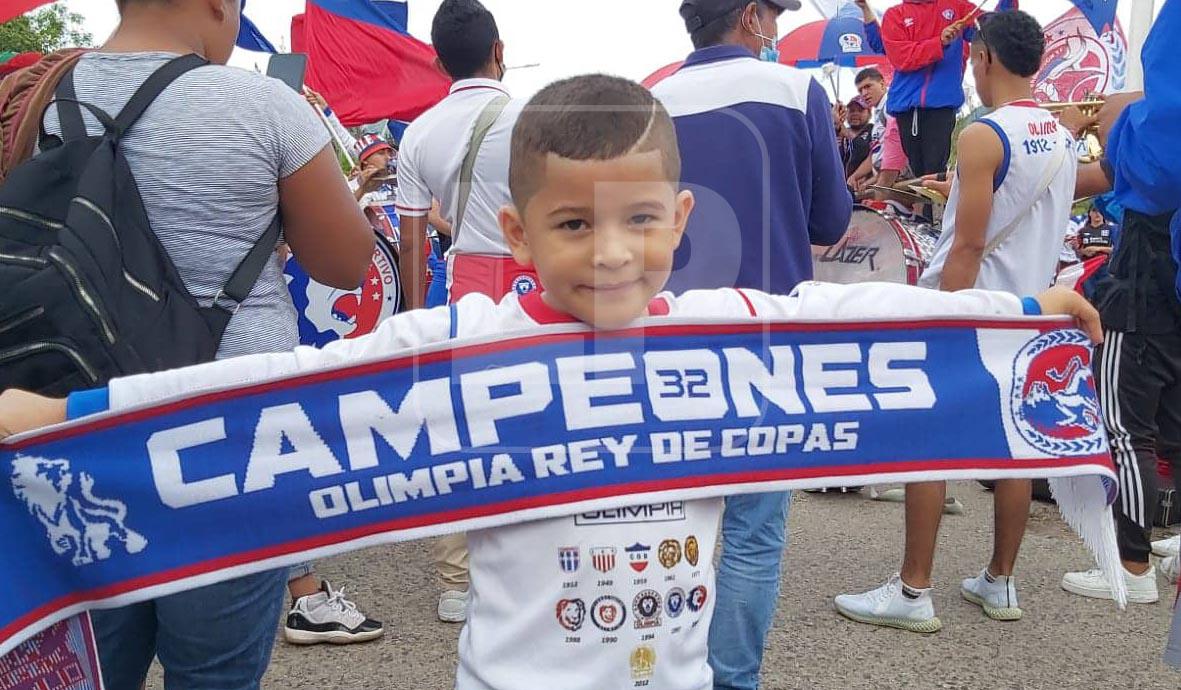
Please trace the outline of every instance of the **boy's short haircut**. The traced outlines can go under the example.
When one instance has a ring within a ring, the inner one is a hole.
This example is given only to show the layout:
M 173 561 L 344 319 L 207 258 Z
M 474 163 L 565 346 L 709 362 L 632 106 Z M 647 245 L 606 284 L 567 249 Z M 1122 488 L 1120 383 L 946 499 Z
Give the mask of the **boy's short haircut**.
M 1045 41 L 1042 26 L 1030 15 L 1018 9 L 986 14 L 980 18 L 974 42 L 981 42 L 988 47 L 1005 68 L 1016 76 L 1031 78 L 1039 70 L 1045 49 Z
M 432 23 L 431 41 L 443 66 L 454 80 L 470 78 L 484 67 L 488 60 L 494 44 L 500 39 L 497 24 L 492 14 L 477 0 L 444 0 L 435 15 Z
M 883 73 L 878 69 L 874 67 L 868 67 L 858 72 L 855 78 L 855 84 L 860 84 L 865 81 L 872 80 L 880 82 L 884 82 L 885 80 Z
M 518 119 L 512 134 L 509 180 L 511 195 L 518 210 L 523 213 L 527 203 L 540 185 L 545 173 L 545 158 L 550 154 L 576 161 L 615 159 L 633 152 L 659 151 L 662 155 L 664 175 L 673 184 L 679 183 L 681 163 L 674 126 L 667 111 L 648 90 L 636 83 L 622 78 L 597 74 L 573 77 L 553 83 L 538 92 L 527 104 Z

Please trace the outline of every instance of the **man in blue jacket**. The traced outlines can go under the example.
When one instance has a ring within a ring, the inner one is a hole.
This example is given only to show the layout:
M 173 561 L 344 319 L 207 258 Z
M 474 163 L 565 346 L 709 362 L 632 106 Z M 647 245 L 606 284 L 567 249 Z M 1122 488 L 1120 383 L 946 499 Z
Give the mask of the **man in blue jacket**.
M 777 18 L 784 10 L 800 8 L 799 0 L 685 0 L 679 9 L 695 48 L 681 69 L 652 89 L 673 116 L 683 161 L 682 183 L 698 200 L 677 255 L 668 289 L 678 292 L 693 288 L 744 287 L 784 293 L 813 276 L 810 245 L 833 245 L 847 230 L 852 206 L 836 144 L 830 101 L 820 85 L 805 73 L 777 63 Z M 723 521 L 723 551 L 718 572 L 718 598 L 710 634 L 710 663 L 715 673 L 715 688 L 757 689 L 765 639 L 774 615 L 789 496 L 777 493 L 728 498 Z
M 1151 603 L 1159 599 L 1150 538 L 1158 506 L 1156 460 L 1158 454 L 1172 463 L 1175 482 L 1181 474 L 1181 301 L 1177 287 L 1181 242 L 1181 213 L 1177 212 L 1181 191 L 1181 141 L 1169 126 L 1181 116 L 1181 85 L 1175 78 L 1175 48 L 1169 43 L 1181 34 L 1181 0 L 1168 0 L 1160 11 L 1142 51 L 1145 80 L 1145 93 L 1111 95 L 1095 119 L 1064 113 L 1062 121 L 1077 132 L 1097 120 L 1106 151 L 1104 160 L 1080 170 L 1077 195 L 1091 195 L 1114 189 L 1116 203 L 1125 208 L 1120 237 L 1109 264 L 1109 277 L 1099 284 L 1096 299 L 1105 331 L 1103 344 L 1095 356 L 1096 380 L 1120 485 L 1119 499 L 1115 505 L 1117 537 L 1130 602 Z M 1072 593 L 1097 598 L 1111 598 L 1111 584 L 1097 571 L 1066 573 L 1061 586 Z M 1173 664 L 1181 665 L 1181 614 L 1174 622 Z M 1177 577 L 1177 556 L 1161 563 L 1174 585 Z

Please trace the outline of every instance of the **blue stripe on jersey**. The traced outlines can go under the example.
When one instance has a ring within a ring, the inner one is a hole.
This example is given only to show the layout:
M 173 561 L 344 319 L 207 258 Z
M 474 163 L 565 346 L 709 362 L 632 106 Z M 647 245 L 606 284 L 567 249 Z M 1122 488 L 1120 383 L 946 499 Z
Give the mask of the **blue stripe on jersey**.
M 997 170 L 994 177 L 993 192 L 999 190 L 1007 175 L 1009 169 L 1011 158 L 1011 151 L 1009 139 L 1003 129 L 995 122 L 986 118 L 982 118 L 978 121 L 992 128 L 1000 139 L 1003 147 L 1003 160 L 1001 165 Z
M 450 304 L 450 324 L 449 339 L 453 339 L 457 338 L 458 325 L 457 321 L 458 313 L 456 304 Z

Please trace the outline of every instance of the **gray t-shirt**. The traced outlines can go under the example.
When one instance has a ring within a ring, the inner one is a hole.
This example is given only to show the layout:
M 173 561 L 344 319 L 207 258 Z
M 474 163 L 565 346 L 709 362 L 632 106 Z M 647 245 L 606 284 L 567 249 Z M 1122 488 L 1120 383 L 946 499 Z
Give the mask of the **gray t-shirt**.
M 259 74 L 225 66 L 206 66 L 187 73 L 165 90 L 124 138 L 121 145 L 136 181 L 152 228 L 176 266 L 187 289 L 202 304 L 207 306 L 245 255 L 268 227 L 278 210 L 278 181 L 298 171 L 327 145 L 331 138 L 305 100 L 283 83 Z M 218 358 L 291 349 L 298 344 L 296 316 L 277 257 L 266 266 L 249 297 L 230 321 L 218 352 Z M 81 59 L 74 74 L 78 98 L 116 116 L 146 79 L 175 55 L 164 53 L 90 53 Z M 51 107 L 45 119 L 48 132 L 60 133 L 56 107 Z M 93 135 L 103 131 L 95 118 L 85 112 L 88 129 Z

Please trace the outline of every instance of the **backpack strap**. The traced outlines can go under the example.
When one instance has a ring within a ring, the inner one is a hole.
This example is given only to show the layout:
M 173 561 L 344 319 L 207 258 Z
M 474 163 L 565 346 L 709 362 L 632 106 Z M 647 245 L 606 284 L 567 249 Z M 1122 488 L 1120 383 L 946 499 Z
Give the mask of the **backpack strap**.
M 223 287 L 214 297 L 213 306 L 231 315 L 236 313 L 242 302 L 246 300 L 274 251 L 279 239 L 281 228 L 280 217 L 277 213 L 271 224 L 235 269 Z M 233 303 L 232 307 L 225 305 L 227 300 Z
M 458 240 L 472 188 L 476 159 L 485 137 L 504 109 L 510 101 L 509 96 L 503 95 L 495 98 L 482 109 L 475 122 L 464 159 L 460 170 L 456 218 L 452 230 L 452 240 L 453 246 Z
M 82 112 L 83 108 L 91 112 L 117 141 L 132 127 L 161 93 L 179 77 L 192 70 L 210 63 L 196 54 L 189 54 L 170 61 L 150 75 L 134 94 L 118 116 L 113 119 L 102 110 L 77 98 L 73 67 L 63 76 L 54 92 L 54 98 L 49 104 L 57 106 L 62 135 L 61 139 L 67 141 L 86 138 L 88 134 Z M 46 148 L 48 136 L 42 120 L 40 131 L 41 148 Z
M 54 99 L 57 109 L 63 140 L 70 140 L 87 138 L 87 131 L 80 105 L 77 99 L 74 77 L 74 71 L 72 67 L 62 78 L 55 90 Z M 41 139 L 44 147 L 45 136 L 43 135 Z
M 1064 163 L 1072 152 L 1069 141 L 1060 141 L 1060 145 L 1054 154 L 1052 159 L 1039 182 L 1029 207 L 1015 218 L 996 235 L 992 241 L 987 244 L 981 256 L 981 261 L 992 255 L 1013 233 L 1044 194 L 1049 190 L 1058 174 L 1064 169 Z
M 177 79 L 190 71 L 209 64 L 207 60 L 195 54 L 190 54 L 173 59 L 157 70 L 141 85 L 115 120 L 117 139 L 131 128 L 160 94 Z

